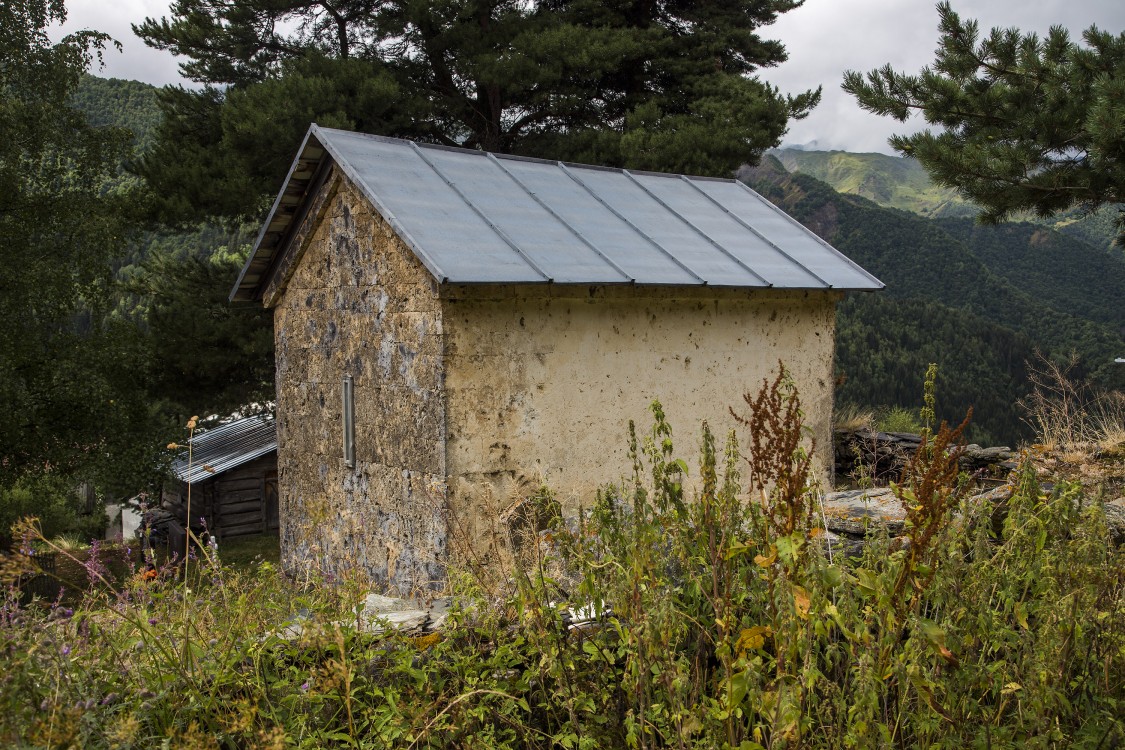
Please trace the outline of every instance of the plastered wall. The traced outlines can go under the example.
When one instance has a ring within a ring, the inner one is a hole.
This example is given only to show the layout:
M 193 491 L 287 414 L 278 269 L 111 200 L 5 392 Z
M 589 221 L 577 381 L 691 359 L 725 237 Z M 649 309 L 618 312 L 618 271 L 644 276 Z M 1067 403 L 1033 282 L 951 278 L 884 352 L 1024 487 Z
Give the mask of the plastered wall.
M 442 315 L 433 278 L 347 180 L 333 174 L 324 187 L 325 208 L 293 266 L 293 274 L 274 308 L 278 399 L 278 461 L 282 564 L 298 578 L 314 567 L 331 576 L 354 570 L 407 593 L 439 585 L 444 580 L 447 524 L 445 509 L 445 402 L 442 373 Z M 349 373 L 354 379 L 355 421 L 355 468 L 345 466 L 342 444 L 342 378 Z
M 774 378 L 781 359 L 794 377 L 821 456 L 829 456 L 835 308 L 839 292 L 788 292 L 677 288 L 515 286 L 511 287 L 455 287 L 443 289 L 447 404 L 447 467 L 452 515 L 457 532 L 473 534 L 485 548 L 496 533 L 495 519 L 522 494 L 543 482 L 552 487 L 565 509 L 591 504 L 598 486 L 630 475 L 626 426 L 631 418 L 642 436 L 651 428 L 650 402 L 659 398 L 673 428 L 678 454 L 695 467 L 701 422 L 706 419 L 721 443 L 734 423 L 727 408 L 741 406 L 744 392 L 757 392 L 764 378 Z

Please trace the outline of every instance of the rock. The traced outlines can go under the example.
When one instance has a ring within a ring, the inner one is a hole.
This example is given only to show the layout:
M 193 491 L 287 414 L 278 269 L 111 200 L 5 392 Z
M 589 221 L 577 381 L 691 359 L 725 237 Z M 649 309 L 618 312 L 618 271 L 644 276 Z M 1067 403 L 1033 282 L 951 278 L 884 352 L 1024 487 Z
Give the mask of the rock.
M 285 641 L 291 641 L 300 637 L 304 631 L 304 623 L 308 618 L 308 610 L 303 608 L 283 623 L 279 630 L 275 631 L 273 634 Z
M 365 598 L 364 603 L 363 612 L 368 614 L 395 612 L 414 608 L 412 603 L 407 600 L 385 596 L 373 593 L 369 593 Z
M 833 434 L 834 457 L 837 478 L 854 477 L 861 473 L 876 481 L 897 480 L 908 465 L 921 444 L 921 436 L 909 433 L 887 433 L 868 430 L 840 431 Z M 984 447 L 972 444 L 967 446 L 959 461 L 961 468 L 971 472 L 986 471 L 991 474 L 1005 474 L 1015 465 L 1011 463 L 1017 456 L 1009 447 Z
M 402 611 L 373 613 L 361 619 L 361 628 L 366 632 L 379 633 L 389 629 L 400 631 L 409 631 L 422 630 L 423 626 L 429 621 L 429 613 L 424 610 L 406 610 Z
M 992 506 L 990 514 L 992 529 L 998 538 L 1002 535 L 1004 522 L 1006 518 L 1013 489 L 1010 485 L 1003 485 L 992 490 L 972 496 L 966 501 L 971 505 L 988 504 Z M 1125 544 L 1125 497 L 1103 503 L 1103 509 L 1112 541 L 1116 544 Z M 1048 493 L 1053 491 L 1053 485 L 1045 483 L 1040 486 L 1041 490 Z
M 1104 508 L 1106 519 L 1115 543 L 1119 545 L 1125 543 L 1125 496 L 1106 503 Z
M 612 608 L 602 603 L 596 606 L 592 603 L 579 607 L 571 606 L 563 607 L 561 611 L 561 619 L 563 624 L 569 631 L 580 630 L 590 630 L 602 627 L 609 618 L 613 616 Z
M 829 530 L 825 532 L 823 539 L 826 551 L 830 558 L 835 559 L 841 556 L 847 558 L 854 558 L 862 555 L 864 544 L 863 539 L 854 537 L 844 534 L 838 534 Z
M 870 526 L 876 526 L 887 529 L 892 536 L 897 536 L 903 531 L 906 514 L 905 508 L 890 488 L 875 488 L 866 490 L 852 490 L 829 493 L 824 497 L 823 504 L 826 526 L 829 531 L 856 536 L 865 536 Z
M 379 633 L 389 629 L 406 632 L 416 631 L 420 634 L 428 634 L 438 631 L 446 625 L 454 600 L 450 597 L 436 598 L 422 606 L 412 601 L 370 593 L 365 598 L 363 608 L 360 613 L 360 628 L 367 632 Z
M 990 447 L 984 448 L 974 444 L 967 446 L 959 461 L 961 468 L 966 470 L 973 471 L 987 470 L 995 468 L 1005 470 L 1010 462 L 1016 458 L 1016 454 L 1008 447 Z
M 429 620 L 426 626 L 426 630 L 433 631 L 440 630 L 445 624 L 448 619 L 453 603 L 452 597 L 442 597 L 432 601 L 429 606 L 428 610 L 429 614 Z
M 823 499 L 825 522 L 829 534 L 827 542 L 835 553 L 838 549 L 851 558 L 861 554 L 865 537 L 874 531 L 884 529 L 892 538 L 892 550 L 904 548 L 909 543 L 905 533 L 906 510 L 902 503 L 890 488 L 876 488 L 865 490 L 852 490 L 829 493 Z M 1005 485 L 973 496 L 968 501 L 969 505 L 986 504 L 991 506 L 990 516 L 993 528 L 997 533 L 1001 532 L 1012 490 L 1010 486 Z M 1120 510 L 1125 518 L 1125 504 Z
M 409 631 L 419 629 L 429 620 L 428 610 L 418 609 L 411 601 L 380 595 L 373 592 L 365 597 L 363 607 L 359 615 L 360 628 L 367 632 L 377 633 L 389 629 Z

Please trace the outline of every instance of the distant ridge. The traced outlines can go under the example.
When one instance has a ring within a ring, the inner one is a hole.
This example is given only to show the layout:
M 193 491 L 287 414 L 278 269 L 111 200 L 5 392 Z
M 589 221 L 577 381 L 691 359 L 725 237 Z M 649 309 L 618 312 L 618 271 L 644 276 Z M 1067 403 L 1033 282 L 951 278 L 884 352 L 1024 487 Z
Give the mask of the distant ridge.
M 961 217 L 970 218 L 976 216 L 977 208 L 952 189 L 936 186 L 922 166 L 913 159 L 878 153 L 860 153 L 809 149 L 817 142 L 813 141 L 800 147 L 789 146 L 767 152 L 779 160 L 787 171 L 809 175 L 828 184 L 840 192 L 865 197 L 885 207 L 896 208 L 931 218 Z M 1038 219 L 1028 215 L 1027 220 L 1053 228 L 1099 249 L 1110 250 L 1117 233 L 1112 223 L 1117 209 L 1108 208 L 1091 215 L 1085 215 L 1076 210 L 1050 219 Z
M 964 218 L 927 219 L 916 214 L 882 207 L 871 199 L 840 192 L 806 173 L 789 174 L 778 159 L 767 156 L 759 167 L 741 170 L 739 177 L 884 281 L 887 289 L 880 295 L 853 295 L 840 308 L 837 337 L 838 400 L 866 407 L 891 406 L 917 407 L 922 374 L 930 361 L 939 363 L 939 409 L 943 418 L 959 419 L 971 404 L 976 409 L 971 440 L 987 444 L 1014 444 L 1028 435 L 1015 402 L 1029 391 L 1026 363 L 1035 359 L 1035 349 L 1061 361 L 1075 351 L 1082 360 L 1077 374 L 1106 388 L 1125 389 L 1125 369 L 1113 362 L 1125 345 L 1125 310 L 1118 300 L 1125 299 L 1125 255 L 1096 249 L 1045 227 L 1025 223 L 983 228 Z M 904 160 L 883 156 L 897 169 Z

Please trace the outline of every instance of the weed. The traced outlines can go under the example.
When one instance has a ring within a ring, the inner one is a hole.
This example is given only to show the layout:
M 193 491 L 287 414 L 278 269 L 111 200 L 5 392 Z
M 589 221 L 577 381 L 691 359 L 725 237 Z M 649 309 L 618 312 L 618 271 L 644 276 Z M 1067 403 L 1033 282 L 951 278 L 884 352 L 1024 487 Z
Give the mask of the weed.
M 855 432 L 872 429 L 875 425 L 875 413 L 869 409 L 864 409 L 853 404 L 838 404 L 833 412 L 833 431 Z
M 1118 392 L 1101 392 L 1073 377 L 1071 373 L 1076 364 L 1075 360 L 1060 364 L 1040 354 L 1037 363 L 1029 365 L 1029 377 L 1033 386 L 1031 393 L 1019 402 L 1026 412 L 1025 422 L 1034 429 L 1042 445 L 1048 449 L 1072 453 L 1077 461 L 1090 452 L 1120 450 L 1125 441 L 1125 394 Z
M 890 433 L 900 433 L 917 434 L 922 431 L 923 425 L 916 413 L 903 407 L 892 407 L 879 413 L 876 420 L 876 424 L 879 431 Z

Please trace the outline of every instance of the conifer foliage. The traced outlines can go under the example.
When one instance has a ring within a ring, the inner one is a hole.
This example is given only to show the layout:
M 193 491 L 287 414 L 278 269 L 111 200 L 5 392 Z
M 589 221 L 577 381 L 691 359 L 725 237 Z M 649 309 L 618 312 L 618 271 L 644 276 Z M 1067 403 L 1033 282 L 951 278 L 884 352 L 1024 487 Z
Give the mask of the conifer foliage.
M 174 194 L 176 203 L 161 202 L 164 219 L 192 214 L 247 215 L 261 209 L 261 196 L 276 189 L 309 122 L 464 147 L 641 168 L 727 174 L 778 142 L 790 117 L 803 117 L 819 100 L 819 89 L 791 97 L 752 77 L 755 70 L 787 59 L 782 44 L 759 37 L 759 29 L 802 3 L 798 0 L 724 0 L 712 3 L 572 0 L 394 0 L 390 2 L 302 0 L 177 0 L 166 19 L 148 19 L 134 29 L 149 45 L 185 56 L 184 74 L 206 86 L 200 91 L 172 88 L 162 94 L 165 123 L 140 170 L 159 195 Z
M 975 21 L 962 19 L 943 1 L 938 6 L 941 37 L 935 62 L 914 76 L 896 72 L 889 65 L 864 75 L 854 71 L 846 72 L 843 86 L 867 110 L 904 121 L 916 112 L 943 131 L 893 136 L 890 143 L 898 152 L 917 158 L 940 184 L 957 189 L 982 207 L 981 220 L 992 224 L 1028 210 L 1044 217 L 1076 207 L 1088 209 L 1125 202 L 1125 32 L 1116 36 L 1092 26 L 1083 33 L 1084 46 L 1073 41 L 1063 27 L 1053 27 L 1044 38 L 1014 29 L 995 28 L 982 40 Z M 1118 217 L 1119 243 L 1125 243 L 1125 216 Z

